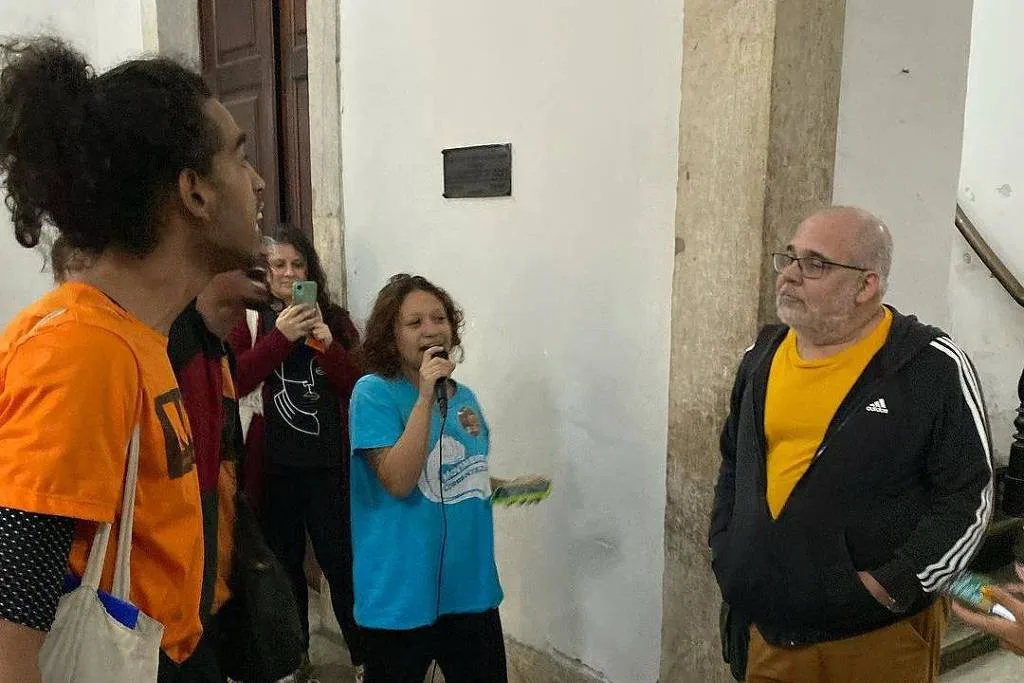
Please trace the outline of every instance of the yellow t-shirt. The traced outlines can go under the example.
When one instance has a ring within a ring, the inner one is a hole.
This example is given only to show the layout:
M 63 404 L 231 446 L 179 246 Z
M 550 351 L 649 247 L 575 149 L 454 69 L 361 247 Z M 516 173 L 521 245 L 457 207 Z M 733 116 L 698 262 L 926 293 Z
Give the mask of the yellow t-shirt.
M 81 575 L 97 522 L 118 522 L 129 438 L 136 422 L 141 428 L 139 473 L 134 514 L 130 598 L 142 611 L 165 625 L 162 647 L 170 657 L 180 662 L 192 652 L 202 632 L 199 611 L 204 559 L 202 517 L 192 437 L 176 380 L 166 353 L 167 338 L 120 309 L 95 287 L 71 282 L 51 292 L 17 316 L 0 337 L 0 506 L 77 519 L 70 561 L 71 571 Z M 101 584 L 107 591 L 111 586 L 117 533 L 114 529 Z
M 773 518 L 777 518 L 796 485 L 808 469 L 836 411 L 870 361 L 886 342 L 892 322 L 892 312 L 886 307 L 883 319 L 869 335 L 853 346 L 830 357 L 814 360 L 804 360 L 798 354 L 795 332 L 790 330 L 774 355 L 768 381 L 764 424 L 767 443 L 767 501 Z

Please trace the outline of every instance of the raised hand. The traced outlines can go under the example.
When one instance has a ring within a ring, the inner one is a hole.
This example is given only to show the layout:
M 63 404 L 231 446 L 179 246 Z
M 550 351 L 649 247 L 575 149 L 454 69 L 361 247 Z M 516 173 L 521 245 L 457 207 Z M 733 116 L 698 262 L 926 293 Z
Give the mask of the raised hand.
M 424 353 L 420 368 L 420 380 L 419 387 L 421 399 L 429 401 L 433 399 L 434 388 L 438 379 L 450 377 L 456 366 L 450 359 L 436 357 L 436 354 L 445 350 L 440 345 L 427 349 Z
M 291 305 L 284 309 L 277 318 L 276 327 L 288 340 L 293 342 L 310 334 L 319 319 L 317 311 L 313 306 L 303 305 Z

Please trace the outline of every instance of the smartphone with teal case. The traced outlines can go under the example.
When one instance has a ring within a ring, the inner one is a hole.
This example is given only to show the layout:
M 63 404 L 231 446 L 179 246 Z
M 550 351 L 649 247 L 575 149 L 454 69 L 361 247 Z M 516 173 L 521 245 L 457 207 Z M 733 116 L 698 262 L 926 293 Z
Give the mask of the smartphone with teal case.
M 295 281 L 292 286 L 293 305 L 304 305 L 315 306 L 317 302 L 317 285 L 315 281 Z
M 989 578 L 968 570 L 964 570 L 952 579 L 943 590 L 947 594 L 958 601 L 980 612 L 994 614 L 1010 621 L 1016 621 L 1014 614 L 1007 608 L 993 600 L 989 592 L 992 582 Z

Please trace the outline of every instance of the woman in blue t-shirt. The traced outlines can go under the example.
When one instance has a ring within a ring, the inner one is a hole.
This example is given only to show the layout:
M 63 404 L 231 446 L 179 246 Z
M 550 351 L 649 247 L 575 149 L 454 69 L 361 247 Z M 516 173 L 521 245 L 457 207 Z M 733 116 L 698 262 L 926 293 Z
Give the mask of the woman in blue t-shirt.
M 369 319 L 362 351 L 365 370 L 373 373 L 358 380 L 351 399 L 350 432 L 352 447 L 351 490 L 356 622 L 365 629 L 366 683 L 422 681 L 432 660 L 436 660 L 449 683 L 483 682 L 500 683 L 507 680 L 504 646 L 498 608 L 502 595 L 495 563 L 488 463 L 489 429 L 471 389 L 448 378 L 456 367 L 446 354 L 459 354 L 463 315 L 446 292 L 420 276 L 395 275 L 380 292 Z M 447 398 L 446 418 L 434 394 L 439 381 Z

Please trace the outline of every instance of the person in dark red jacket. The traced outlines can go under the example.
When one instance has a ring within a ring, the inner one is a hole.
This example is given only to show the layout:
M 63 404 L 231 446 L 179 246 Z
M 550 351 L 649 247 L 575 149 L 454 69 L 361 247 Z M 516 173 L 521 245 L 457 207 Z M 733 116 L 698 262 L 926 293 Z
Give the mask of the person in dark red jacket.
M 216 645 L 220 637 L 218 612 L 231 596 L 230 579 L 234 548 L 235 502 L 237 459 L 241 442 L 236 393 L 232 378 L 232 359 L 222 340 L 244 315 L 245 307 L 259 305 L 268 296 L 265 284 L 252 281 L 240 269 L 215 276 L 199 295 L 173 322 L 168 333 L 168 353 L 180 390 L 192 433 L 202 506 L 204 539 L 204 567 L 200 611 L 204 634 L 192 656 L 177 666 L 165 658 L 161 662 L 160 683 L 180 681 L 226 681 L 225 662 Z M 54 264 L 69 264 L 69 255 L 54 259 Z M 62 245 L 55 245 L 54 256 Z
M 329 585 L 333 607 L 357 671 L 364 660 L 360 634 L 353 617 L 352 563 L 349 496 L 349 469 L 348 406 L 353 387 L 361 372 L 349 351 L 358 343 L 358 334 L 346 310 L 332 302 L 319 259 L 308 239 L 300 231 L 286 230 L 267 242 L 268 281 L 275 302 L 233 329 L 228 340 L 237 358 L 237 390 L 243 398 L 243 422 L 247 421 L 245 489 L 251 500 L 257 503 L 266 540 L 291 577 L 308 647 L 307 583 L 303 568 L 306 533 Z M 292 304 L 292 283 L 303 279 L 317 282 L 318 306 Z

